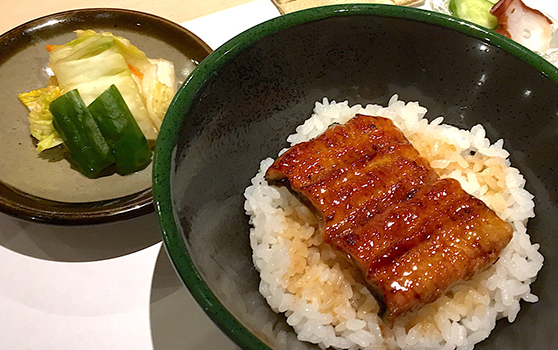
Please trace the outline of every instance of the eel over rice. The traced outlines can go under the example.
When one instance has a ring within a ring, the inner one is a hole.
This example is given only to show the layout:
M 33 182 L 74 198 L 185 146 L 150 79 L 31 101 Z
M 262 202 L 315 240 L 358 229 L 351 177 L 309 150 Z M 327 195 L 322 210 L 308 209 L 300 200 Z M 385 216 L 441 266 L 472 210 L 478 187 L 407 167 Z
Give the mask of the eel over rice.
M 489 266 L 497 260 L 499 254 L 512 238 L 512 228 L 481 201 L 464 191 L 456 179 L 441 179 L 389 118 L 357 115 L 345 124 L 331 126 L 321 135 L 309 141 L 297 144 L 282 154 L 266 172 L 266 179 L 270 184 L 285 185 L 316 213 L 322 223 L 324 241 L 350 256 L 354 266 L 362 272 L 371 291 L 384 306 L 382 316 L 389 324 L 398 317 L 434 301 L 460 280 L 471 278 L 476 272 Z

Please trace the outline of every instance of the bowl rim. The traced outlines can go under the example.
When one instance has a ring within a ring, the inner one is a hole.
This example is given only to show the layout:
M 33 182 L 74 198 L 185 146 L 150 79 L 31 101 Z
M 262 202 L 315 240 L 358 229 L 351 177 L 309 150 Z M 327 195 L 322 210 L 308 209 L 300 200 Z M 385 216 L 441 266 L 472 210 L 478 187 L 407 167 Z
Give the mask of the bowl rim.
M 225 308 L 203 279 L 190 257 L 181 230 L 178 226 L 173 207 L 171 190 L 172 186 L 171 179 L 173 160 L 176 150 L 178 135 L 185 114 L 191 107 L 197 96 L 197 92 L 211 77 L 213 71 L 218 70 L 241 51 L 262 38 L 293 26 L 334 17 L 358 15 L 369 15 L 383 17 L 395 17 L 444 27 L 481 40 L 486 43 L 502 49 L 528 64 L 558 84 L 558 68 L 553 65 L 537 54 L 518 43 L 492 31 L 468 21 L 442 13 L 417 8 L 380 4 L 344 4 L 317 7 L 290 13 L 268 20 L 237 35 L 218 48 L 201 63 L 179 89 L 163 122 L 155 152 L 153 168 L 153 183 L 154 201 L 163 237 L 164 246 L 178 275 L 195 299 L 217 326 L 239 346 L 244 349 L 272 349 L 251 332 Z
M 0 212 L 15 218 L 38 223 L 69 226 L 101 224 L 130 219 L 154 212 L 152 186 L 148 187 L 142 190 L 120 197 L 90 202 L 69 203 L 41 198 L 24 192 L 0 181 Z M 45 15 L 25 22 L 5 32 L 0 34 L 0 44 L 17 42 L 22 37 L 21 33 L 49 28 L 61 22 L 74 22 L 86 19 L 93 19 L 101 15 L 104 19 L 126 16 L 138 19 L 138 26 L 140 19 L 155 22 L 166 30 L 183 33 L 187 36 L 208 54 L 212 52 L 211 48 L 195 34 L 179 24 L 165 18 L 152 14 L 135 10 L 105 7 L 96 8 L 72 9 Z

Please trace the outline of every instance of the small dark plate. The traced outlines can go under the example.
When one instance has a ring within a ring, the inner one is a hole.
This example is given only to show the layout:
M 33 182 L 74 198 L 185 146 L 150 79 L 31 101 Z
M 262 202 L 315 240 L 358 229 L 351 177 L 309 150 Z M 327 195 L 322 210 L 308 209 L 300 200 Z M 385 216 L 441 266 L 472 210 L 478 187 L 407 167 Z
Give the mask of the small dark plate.
M 324 97 L 353 104 L 379 103 L 385 105 L 394 93 L 403 101 L 418 101 L 429 110 L 427 116 L 431 120 L 443 114 L 446 123 L 468 129 L 479 123 L 483 124 L 492 143 L 503 137 L 512 162 L 525 175 L 527 190 L 535 196 L 536 217 L 529 221 L 528 231 L 547 260 L 531 289 L 541 300 L 534 304 L 523 303 L 515 323 L 499 320 L 489 338 L 475 349 L 552 349 L 558 324 L 558 278 L 558 237 L 556 230 L 558 223 L 558 69 L 532 52 L 498 34 L 446 15 L 417 9 L 383 5 L 340 5 L 300 11 L 276 18 L 248 30 L 223 45 L 202 62 L 179 92 L 164 121 L 156 151 L 153 189 L 166 247 L 178 273 L 202 307 L 224 331 L 244 349 L 320 349 L 315 345 L 299 342 L 283 316 L 275 314 L 258 292 L 259 276 L 253 265 L 249 239 L 249 220 L 244 211 L 244 191 L 264 158 L 277 156 L 277 152 L 287 146 L 286 137 L 311 114 L 315 103 Z
M 61 149 L 47 150 L 39 155 L 35 152 L 27 121 L 28 111 L 18 99 L 17 94 L 45 86 L 48 78 L 46 71 L 49 56 L 45 49 L 45 44 L 63 44 L 75 38 L 74 30 L 87 29 L 108 31 L 128 39 L 151 58 L 164 58 L 173 62 L 180 82 L 185 80 L 188 73 L 187 68 L 197 65 L 211 52 L 210 47 L 192 33 L 180 25 L 159 17 L 140 12 L 118 9 L 81 9 L 52 14 L 26 23 L 0 36 L 0 79 L 2 83 L 0 90 L 0 138 L 1 142 L 0 163 L 0 211 L 22 219 L 53 224 L 70 225 L 105 223 L 139 216 L 153 211 L 151 185 L 151 165 L 137 173 L 126 176 L 114 175 L 93 179 L 87 178 L 71 167 L 61 154 Z

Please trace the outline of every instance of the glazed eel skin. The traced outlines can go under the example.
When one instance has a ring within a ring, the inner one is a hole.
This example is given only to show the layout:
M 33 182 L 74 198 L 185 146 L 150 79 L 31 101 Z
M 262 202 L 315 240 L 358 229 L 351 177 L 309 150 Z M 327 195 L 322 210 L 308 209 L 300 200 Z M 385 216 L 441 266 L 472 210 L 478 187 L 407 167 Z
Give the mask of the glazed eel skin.
M 270 184 L 286 186 L 321 219 L 324 241 L 348 255 L 353 263 L 362 273 L 371 291 L 379 300 L 382 306 L 382 318 L 389 324 L 400 316 L 435 300 L 442 295 L 456 282 L 470 278 L 478 271 L 494 263 L 512 237 L 512 228 L 481 201 L 463 190 L 456 179 L 441 179 L 389 118 L 358 115 L 342 125 L 332 125 L 321 135 L 309 141 L 296 144 L 280 156 L 266 172 L 266 179 Z

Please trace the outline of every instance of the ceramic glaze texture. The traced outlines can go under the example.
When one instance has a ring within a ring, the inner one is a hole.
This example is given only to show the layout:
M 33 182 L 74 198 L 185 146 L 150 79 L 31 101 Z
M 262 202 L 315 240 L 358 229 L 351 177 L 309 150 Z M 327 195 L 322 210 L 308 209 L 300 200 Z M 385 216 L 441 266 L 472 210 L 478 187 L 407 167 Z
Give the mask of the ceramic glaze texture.
M 275 314 L 258 294 L 258 275 L 252 264 L 248 219 L 243 210 L 243 192 L 256 172 L 262 158 L 277 157 L 277 152 L 287 146 L 285 138 L 311 114 L 315 102 L 327 98 L 352 104 L 385 103 L 396 92 L 402 101 L 418 101 L 427 108 L 429 120 L 442 115 L 447 123 L 466 128 L 482 122 L 492 142 L 503 137 L 513 163 L 527 177 L 527 189 L 535 195 L 537 217 L 529 222 L 531 238 L 540 244 L 546 263 L 532 290 L 542 300 L 535 304 L 523 304 L 518 319 L 511 325 L 501 319 L 489 339 L 478 345 L 475 349 L 547 349 L 558 324 L 558 317 L 553 307 L 558 301 L 556 279 L 558 241 L 553 232 L 558 223 L 557 171 L 558 91 L 556 70 L 530 53 L 504 39 L 474 27 L 465 28 L 443 16 L 415 10 L 360 5 L 343 12 L 330 9 L 311 10 L 270 21 L 232 40 L 201 64 L 190 83 L 182 88 L 162 128 L 169 141 L 159 145 L 154 175 L 160 185 L 155 187 L 166 244 L 177 270 L 196 298 L 220 327 L 245 349 L 276 348 L 277 332 L 289 329 L 283 317 Z M 289 330 L 288 348 L 313 349 L 318 347 L 296 341 Z M 275 329 L 261 329 L 266 322 L 273 322 Z M 543 74 L 530 64 L 548 70 Z M 161 159 L 172 156 L 172 163 Z

